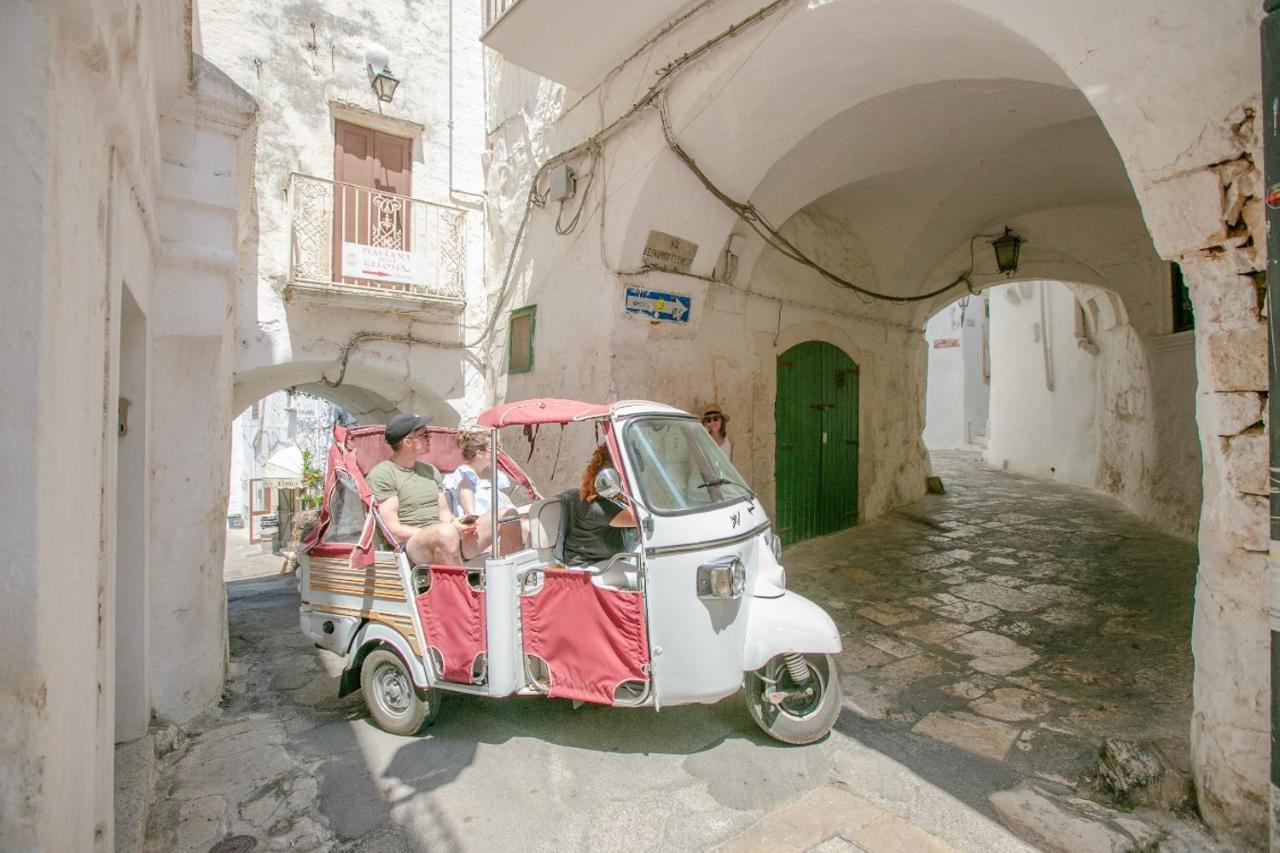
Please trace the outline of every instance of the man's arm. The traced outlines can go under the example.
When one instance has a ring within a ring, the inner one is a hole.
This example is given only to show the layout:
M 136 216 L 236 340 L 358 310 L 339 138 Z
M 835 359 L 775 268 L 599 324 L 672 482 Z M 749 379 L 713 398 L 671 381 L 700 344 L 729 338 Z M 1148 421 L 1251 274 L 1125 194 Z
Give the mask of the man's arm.
M 379 503 L 378 508 L 379 515 L 385 527 L 399 542 L 404 543 L 419 529 L 402 523 L 398 515 L 399 498 L 395 494 Z

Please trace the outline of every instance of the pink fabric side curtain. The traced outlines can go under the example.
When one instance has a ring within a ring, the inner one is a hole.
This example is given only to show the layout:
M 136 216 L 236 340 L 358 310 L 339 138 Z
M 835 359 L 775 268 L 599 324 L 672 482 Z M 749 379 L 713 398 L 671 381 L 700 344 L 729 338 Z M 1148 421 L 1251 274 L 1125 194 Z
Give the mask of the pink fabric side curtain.
M 431 584 L 427 592 L 417 596 L 416 603 L 427 646 L 438 651 L 443 662 L 442 676 L 445 680 L 470 684 L 475 657 L 487 651 L 485 607 L 485 593 L 470 587 L 467 576 L 470 570 L 463 567 L 431 566 Z
M 617 687 L 627 681 L 648 682 L 648 641 L 641 593 L 606 589 L 595 585 L 588 573 L 569 569 L 546 569 L 542 590 L 521 600 L 524 652 L 546 661 L 551 674 L 550 695 L 599 704 L 613 704 Z

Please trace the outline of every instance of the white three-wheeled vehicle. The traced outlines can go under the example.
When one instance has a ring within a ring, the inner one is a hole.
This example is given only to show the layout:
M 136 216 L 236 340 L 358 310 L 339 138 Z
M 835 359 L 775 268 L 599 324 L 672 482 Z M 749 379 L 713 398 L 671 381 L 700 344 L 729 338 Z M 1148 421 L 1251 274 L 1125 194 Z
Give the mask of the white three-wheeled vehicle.
M 543 398 L 493 407 L 478 418 L 497 449 L 499 428 L 518 425 L 530 433 L 540 425 L 594 424 L 614 463 L 597 476 L 595 491 L 634 513 L 633 546 L 598 565 L 566 568 L 562 555 L 567 514 L 561 498 L 543 499 L 507 454 L 497 453 L 494 478 L 499 466 L 528 496 L 528 548 L 501 557 L 494 551 L 463 566 L 413 565 L 382 525 L 364 475 L 390 453 L 379 427 L 337 428 L 328 463 L 323 511 L 300 560 L 301 628 L 316 644 L 346 659 L 341 694 L 360 689 L 378 726 L 396 734 L 414 734 L 435 717 L 443 690 L 484 696 L 541 695 L 622 707 L 715 703 L 743 688 L 752 717 L 772 737 L 794 744 L 813 742 L 829 732 L 840 710 L 841 694 L 834 659 L 842 644 L 833 620 L 817 605 L 787 589 L 778 540 L 752 491 L 695 417 L 659 403 L 631 401 L 601 405 Z M 430 428 L 430 451 L 424 458 L 445 473 L 462 464 L 454 429 Z

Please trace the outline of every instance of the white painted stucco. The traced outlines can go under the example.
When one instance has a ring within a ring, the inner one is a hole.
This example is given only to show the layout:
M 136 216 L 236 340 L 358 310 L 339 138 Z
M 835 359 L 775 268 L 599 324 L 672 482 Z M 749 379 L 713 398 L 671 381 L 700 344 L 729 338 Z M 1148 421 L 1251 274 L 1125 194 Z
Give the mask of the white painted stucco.
M 928 366 L 924 442 L 929 449 L 961 448 L 985 445 L 987 440 L 991 386 L 989 371 L 989 327 L 987 315 L 987 293 L 961 299 L 934 315 L 925 326 L 925 339 L 928 350 Z
M 991 464 L 1031 475 L 1093 488 L 1096 484 L 1099 464 L 1099 423 L 1095 397 L 1098 381 L 1095 355 L 1078 344 L 1088 339 L 1077 335 L 1076 316 L 1080 309 L 1072 292 L 1060 283 L 1027 282 L 991 288 L 988 292 L 991 308 L 991 357 L 992 369 L 991 430 L 985 457 Z
M 456 423 L 492 400 L 536 395 L 652 398 L 689 408 L 714 397 L 730 412 L 736 460 L 772 508 L 776 356 L 795 343 L 825 339 L 860 365 L 860 517 L 868 520 L 916 498 L 924 489 L 925 321 L 963 292 L 959 286 L 917 304 L 870 303 L 768 249 L 668 151 L 652 104 L 571 161 L 583 178 L 577 198 L 530 209 L 530 182 L 541 164 L 623 115 L 670 63 L 760 7 L 754 0 L 712 3 L 625 66 L 574 93 L 492 57 L 485 71 L 478 4 L 169 2 L 132 5 L 115 0 L 16 0 L 0 28 L 0 107 L 7 120 L 0 172 L 18 216 L 0 235 L 14 269 L 3 315 L 0 436 L 17 452 L 6 471 L 1 533 L 12 546 L 0 616 L 0 783 L 0 849 L 111 849 L 111 741 L 146 726 L 146 711 L 184 723 L 217 700 L 225 668 L 226 638 L 221 576 L 233 416 L 268 393 L 296 385 L 371 420 L 413 409 Z M 863 287 L 898 297 L 927 293 L 964 276 L 970 292 L 1003 283 L 982 243 L 1008 224 L 1027 240 L 1016 279 L 1068 281 L 1092 324 L 1096 486 L 1116 494 L 1146 518 L 1199 539 L 1192 758 L 1202 814 L 1220 832 L 1257 844 L 1265 834 L 1269 680 L 1266 620 L 1265 334 L 1254 276 L 1262 262 L 1256 1 L 1230 0 L 1208 12 L 1199 0 L 1030 4 L 1013 0 L 797 0 L 679 72 L 664 96 L 673 133 L 711 179 L 738 201 L 749 200 L 810 256 Z M 287 174 L 331 175 L 335 116 L 395 129 L 415 139 L 414 196 L 468 209 L 465 309 L 414 315 L 283 297 L 289 277 Z M 626 282 L 692 295 L 688 326 L 655 325 L 621 316 Z M 531 466 L 545 483 L 573 482 L 592 438 L 585 429 L 561 445 L 543 435 Z M 646 236 L 655 228 L 696 242 L 693 277 L 640 270 Z M 534 370 L 506 375 L 506 312 L 538 305 Z M 1193 349 L 1168 329 L 1167 260 L 1181 262 L 1197 309 Z M 370 41 L 383 44 L 404 81 L 391 105 L 377 105 L 362 60 Z M 142 449 L 116 438 L 116 400 L 125 391 L 143 396 Z M 117 566 L 125 542 L 144 542 L 142 571 Z M 126 507 L 119 490 L 142 480 L 147 494 Z M 338 388 L 339 358 L 361 331 Z M 733 260 L 724 254 L 731 233 L 744 238 Z M 116 688 L 150 698 L 117 703 Z M 577 227 L 556 233 L 582 203 Z
M 201 5 L 201 52 L 255 97 L 262 107 L 255 143 L 254 203 L 248 209 L 236 301 L 235 408 L 237 412 L 279 389 L 298 386 L 331 399 L 363 422 L 380 422 L 397 410 L 430 413 L 446 424 L 475 414 L 488 398 L 484 366 L 465 356 L 465 344 L 480 337 L 488 304 L 484 284 L 483 74 L 479 3 L 451 1 L 407 6 L 398 0 L 265 4 L 243 0 L 204 0 Z M 460 312 L 446 309 L 423 315 L 397 314 L 395 303 L 365 309 L 322 296 L 285 301 L 291 263 L 290 205 L 286 190 L 291 172 L 323 178 L 334 177 L 334 120 L 342 120 L 412 139 L 412 197 L 467 210 L 466 307 Z M 391 103 L 380 103 L 370 86 L 364 55 L 371 45 L 380 45 L 389 55 L 391 68 L 402 80 Z M 340 389 L 324 385 L 322 375 L 336 381 L 343 347 L 358 333 L 405 336 L 439 343 L 414 345 L 372 340 L 354 349 Z
M 0 66 L 12 85 L 0 97 L 7 115 L 0 167 L 10 199 L 25 211 L 0 236 L 23 287 L 7 288 L 0 340 L 7 361 L 0 384 L 12 405 L 0 429 L 13 454 L 4 479 L 4 535 L 17 549 L 4 564 L 6 595 L 0 610 L 0 712 L 7 722 L 0 740 L 0 849 L 110 850 L 113 844 L 113 744 L 144 732 L 154 708 L 179 704 L 167 675 L 180 665 L 205 687 L 196 704 L 203 708 L 221 688 L 221 628 L 206 642 L 199 634 L 202 613 L 221 614 L 220 597 L 204 598 L 190 551 L 164 551 L 175 529 L 157 510 L 169 504 L 181 518 L 178 528 L 200 529 L 203 521 L 184 500 L 191 487 L 156 441 L 218 410 L 217 382 L 199 388 L 204 407 L 173 411 L 172 402 L 190 378 L 166 370 L 170 346 L 204 333 L 197 318 L 207 311 L 221 324 L 229 314 L 238 207 L 236 140 L 252 117 L 252 103 L 209 68 L 192 62 L 186 31 L 186 3 L 148 3 L 146 10 L 113 0 L 62 1 L 6 5 L 0 36 Z M 157 644 L 184 610 L 189 629 L 168 647 Z M 132 401 L 127 435 L 118 436 L 117 411 L 121 395 Z M 156 605 L 162 589 L 183 591 L 172 606 Z M 220 540 L 212 541 L 209 557 L 221 563 Z M 198 428 L 182 439 L 200 441 Z
M 672 133 L 707 176 L 734 200 L 751 202 L 805 252 L 868 289 L 900 296 L 930 292 L 964 275 L 972 292 L 1004 282 L 984 244 L 1009 224 L 1026 240 L 1016 281 L 1059 280 L 1098 297 L 1097 356 L 1078 349 L 1067 359 L 1077 368 L 1092 359 L 1092 403 L 1065 413 L 1080 427 L 1093 412 L 1093 445 L 1080 430 L 1062 475 L 1117 494 L 1143 517 L 1184 536 L 1199 530 L 1202 557 L 1197 628 L 1196 774 L 1207 818 L 1219 829 L 1257 840 L 1265 827 L 1265 707 L 1265 625 L 1257 585 L 1265 575 L 1255 546 L 1265 522 L 1239 469 L 1260 439 L 1233 414 L 1254 404 L 1266 380 L 1255 369 L 1265 348 L 1247 273 L 1260 268 L 1256 133 L 1249 122 L 1258 105 L 1257 3 L 1235 0 L 1209 14 L 1199 2 L 1028 4 L 1007 0 L 918 0 L 791 4 L 679 71 L 663 95 Z M 678 404 L 711 391 L 735 413 L 735 448 L 747 448 L 749 476 L 767 496 L 772 484 L 774 358 L 804 336 L 841 341 L 862 368 L 860 506 L 866 519 L 912 499 L 923 490 L 924 325 L 962 291 L 958 287 L 913 307 L 864 302 L 768 249 L 668 149 L 653 105 L 628 113 L 663 68 L 760 7 L 745 0 L 712 3 L 634 59 L 575 93 L 493 58 L 488 81 L 490 270 L 499 273 L 522 227 L 509 306 L 539 305 L 536 367 L 531 374 L 494 378 L 499 398 L 575 391 L 585 397 L 644 396 Z M 620 293 L 655 228 L 698 244 L 692 278 L 649 272 L 638 281 L 695 296 L 689 329 L 622 321 Z M 588 194 L 568 201 L 569 213 L 584 203 L 584 225 L 567 237 L 552 228 L 559 205 L 524 216 L 531 180 L 540 164 L 604 128 L 603 145 L 579 150 L 570 165 L 597 178 Z M 1167 263 L 1181 260 L 1197 301 L 1198 445 L 1222 458 L 1199 467 L 1189 414 L 1194 385 L 1188 351 L 1169 339 Z M 1224 654 L 1226 639 L 1245 633 L 1251 642 L 1216 670 L 1203 653 Z M 735 266 L 721 255 L 732 232 L 746 237 Z

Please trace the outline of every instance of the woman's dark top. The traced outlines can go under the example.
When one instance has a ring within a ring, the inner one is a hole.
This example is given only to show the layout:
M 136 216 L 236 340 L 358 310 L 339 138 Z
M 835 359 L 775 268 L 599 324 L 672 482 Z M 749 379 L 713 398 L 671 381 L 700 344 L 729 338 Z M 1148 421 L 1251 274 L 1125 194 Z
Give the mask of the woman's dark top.
M 560 495 L 568 518 L 564 543 L 564 561 L 570 565 L 583 565 L 603 562 L 624 549 L 622 529 L 610 527 L 609 523 L 622 509 L 607 499 L 601 498 L 588 502 L 582 500 L 577 490 L 569 490 Z

